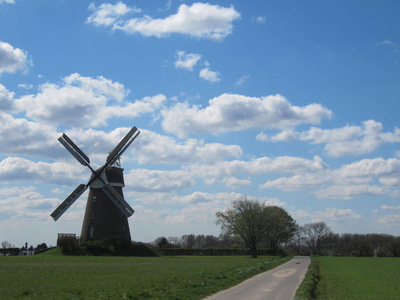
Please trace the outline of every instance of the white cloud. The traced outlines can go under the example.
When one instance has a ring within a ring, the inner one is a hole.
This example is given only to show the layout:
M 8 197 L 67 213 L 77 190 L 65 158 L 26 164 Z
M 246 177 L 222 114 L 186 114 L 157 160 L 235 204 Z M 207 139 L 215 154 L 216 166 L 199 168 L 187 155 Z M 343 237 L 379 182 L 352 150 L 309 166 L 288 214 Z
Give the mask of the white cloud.
M 238 79 L 236 83 L 236 86 L 240 86 L 241 85 L 245 82 L 250 79 L 250 75 L 244 75 Z
M 139 33 L 145 36 L 165 37 L 174 33 L 187 35 L 199 38 L 203 38 L 215 40 L 220 40 L 231 34 L 233 27 L 232 22 L 240 18 L 240 15 L 233 7 L 227 8 L 216 5 L 212 5 L 205 3 L 195 3 L 190 6 L 184 4 L 180 5 L 176 14 L 168 16 L 164 19 L 155 19 L 146 15 L 141 18 L 121 19 L 130 9 L 120 2 L 119 5 L 121 12 L 115 12 L 115 6 L 108 4 L 103 4 L 97 9 L 93 4 L 89 8 L 95 12 L 88 18 L 88 22 L 97 25 L 112 26 L 113 29 L 121 30 L 130 34 Z
M 13 73 L 17 71 L 22 71 L 26 70 L 29 63 L 27 57 L 27 53 L 22 50 L 18 48 L 15 48 L 9 44 L 5 42 L 0 41 L 0 76 L 2 72 Z M 14 3 L 12 2 L 6 2 L 9 3 Z
M 268 181 L 258 187 L 261 189 L 274 188 L 278 188 L 284 191 L 292 191 L 308 189 L 313 189 L 329 182 L 329 177 L 325 177 L 323 173 L 317 173 L 320 175 L 316 176 L 315 174 L 309 174 L 297 175 L 290 177 L 282 177 L 274 180 Z
M 175 67 L 177 68 L 181 68 L 186 69 L 191 71 L 194 69 L 193 68 L 201 58 L 201 55 L 192 53 L 186 54 L 185 51 L 178 51 L 177 54 L 177 59 L 175 62 Z
M 384 205 L 380 207 L 382 208 L 380 209 L 387 210 L 400 210 L 400 206 L 392 206 Z
M 377 46 L 382 45 L 394 46 L 397 44 L 389 40 L 385 40 L 376 44 Z
M 256 137 L 256 141 L 257 140 L 265 142 L 277 142 L 288 141 L 292 141 L 297 139 L 297 133 L 293 130 L 284 130 L 274 135 L 270 136 L 263 132 L 259 133 Z
M 78 164 L 72 165 L 65 163 L 50 163 L 39 161 L 40 162 L 35 162 L 19 157 L 8 157 L 0 161 L 0 181 L 4 182 L 25 181 L 50 184 L 74 185 L 79 180 L 88 181 L 89 174 L 85 168 Z
M 127 186 L 126 190 L 133 190 L 139 192 L 169 192 L 179 190 L 190 187 L 194 184 L 194 181 L 186 172 L 178 170 L 174 171 L 154 170 L 140 169 L 131 170 L 131 171 L 125 175 L 125 181 Z
M 396 225 L 400 224 L 400 214 L 395 214 L 393 215 L 387 215 L 377 220 L 377 223 L 384 224 L 396 224 Z
M 314 190 L 315 195 L 321 199 L 350 199 L 356 196 L 373 196 L 373 195 L 394 197 L 399 195 L 399 191 L 392 188 L 399 187 L 398 178 L 400 174 L 400 160 L 396 159 L 390 159 L 376 158 L 374 159 L 366 159 L 349 164 L 344 165 L 337 169 L 332 170 L 328 168 L 317 170 L 311 172 L 307 171 L 301 174 L 296 174 L 290 177 L 282 177 L 268 181 L 261 185 L 260 188 L 277 188 L 285 191 L 308 190 Z M 375 184 L 378 181 L 381 185 Z
M 251 185 L 251 181 L 249 180 L 237 179 L 239 178 L 233 177 L 227 177 L 222 180 L 222 181 L 227 187 L 233 189 L 240 188 L 244 186 L 248 186 Z
M 201 78 L 207 81 L 214 82 L 218 82 L 221 80 L 219 72 L 214 71 L 210 70 L 207 66 L 207 68 L 202 69 L 199 74 L 200 78 Z
M 13 195 L 17 195 L 33 191 L 35 190 L 35 187 L 33 186 L 30 186 L 26 187 L 18 187 L 4 188 L 0 189 L 0 196 L 4 197 L 4 196 L 8 197 Z
M 324 189 L 319 190 L 315 192 L 317 198 L 322 199 L 341 199 L 348 200 L 355 196 L 380 196 L 389 195 L 393 193 L 387 188 L 381 186 L 375 185 L 359 184 L 361 185 L 334 185 Z
M 175 196 L 172 203 L 180 203 L 184 205 L 182 209 L 166 214 L 165 219 L 165 223 L 215 223 L 215 213 L 222 210 L 231 205 L 231 201 L 238 198 L 243 197 L 243 194 L 235 193 L 218 193 L 214 194 L 197 192 L 184 196 Z M 248 200 L 258 201 L 267 205 L 285 206 L 285 204 L 276 198 L 268 198 L 247 196 Z
M 241 147 L 234 145 L 226 145 L 218 143 L 206 143 L 202 140 L 188 139 L 183 142 L 179 142 L 170 137 L 164 136 L 157 133 L 146 130 L 143 130 L 141 134 L 135 143 L 135 148 L 139 149 L 138 156 L 139 163 L 149 163 L 184 164 L 196 162 L 212 163 L 233 157 L 237 158 L 242 155 L 242 151 Z
M 29 90 L 34 88 L 34 85 L 30 84 L 18 84 L 18 88 L 20 88 L 24 89 Z
M 92 1 L 88 9 L 94 12 L 89 16 L 86 23 L 92 24 L 96 26 L 110 26 L 119 20 L 124 16 L 128 14 L 133 12 L 138 14 L 141 10 L 136 8 L 130 7 L 121 2 L 116 3 L 115 5 L 106 3 L 101 4 L 99 7 L 96 7 Z
M 313 144 L 325 144 L 325 149 L 328 155 L 335 157 L 339 157 L 345 155 L 358 155 L 370 153 L 378 148 L 382 143 L 396 143 L 400 142 L 400 129 L 396 128 L 393 133 L 382 133 L 383 128 L 382 124 L 373 120 L 363 122 L 363 126 L 348 126 L 340 128 L 324 130 L 322 129 L 313 127 L 309 131 L 300 133 L 300 140 L 304 141 L 308 141 Z
M 57 140 L 58 135 L 54 127 L 29 121 L 23 118 L 15 118 L 11 115 L 0 111 L 0 144 L 2 145 L 0 148 L 0 153 L 8 155 L 24 155 L 44 157 L 59 157 L 59 149 Z
M 313 214 L 312 218 L 313 222 L 325 221 L 326 222 L 336 222 L 357 221 L 362 219 L 361 215 L 357 213 L 350 209 L 328 208 L 327 208 L 323 211 L 318 211 Z
M 25 187 L 20 189 L 18 194 L 11 194 L 1 198 L 0 201 L 0 220 L 20 219 L 28 219 L 32 221 L 37 220 L 44 221 L 50 219 L 49 213 L 55 206 L 59 204 L 60 200 L 56 198 L 47 198 L 35 191 L 35 187 Z M 1 196 L 1 189 L 0 194 Z
M 183 137 L 191 133 L 218 133 L 243 130 L 255 128 L 277 128 L 281 129 L 292 128 L 298 125 L 308 123 L 316 124 L 321 122 L 322 117 L 332 117 L 332 112 L 319 104 L 311 104 L 303 107 L 293 106 L 286 99 L 280 95 L 270 96 L 259 98 L 251 97 L 235 94 L 223 94 L 210 100 L 207 108 L 201 108 L 197 106 L 189 107 L 188 103 L 179 103 L 172 107 L 162 111 L 164 118 L 162 123 L 164 130 L 176 134 L 181 137 Z
M 123 84 L 115 82 L 100 76 L 95 79 L 90 77 L 84 77 L 76 73 L 64 78 L 61 85 L 46 83 L 40 86 L 40 92 L 35 95 L 27 95 L 15 100 L 16 108 L 20 111 L 24 111 L 28 117 L 34 120 L 54 125 L 61 125 L 73 127 L 92 127 L 103 126 L 107 124 L 107 120 L 114 117 L 134 118 L 142 114 L 152 112 L 162 104 L 167 98 L 163 95 L 157 95 L 153 97 L 146 97 L 141 100 L 130 102 L 125 99 L 129 92 L 125 89 Z
M 13 0 L 0 0 L 0 4 L 6 3 L 7 4 L 15 4 L 15 1 Z
M 9 92 L 1 83 L 0 85 L 0 111 L 5 111 L 10 110 L 13 108 L 14 102 L 14 94 L 13 92 Z
M 264 24 L 266 21 L 266 17 L 264 16 L 254 16 L 252 19 L 253 22 L 257 24 Z
M 303 158 L 289 157 L 284 156 L 282 157 L 273 158 L 263 157 L 247 161 L 238 161 L 240 160 L 218 162 L 213 165 L 203 165 L 197 164 L 188 166 L 183 168 L 190 174 L 199 178 L 206 180 L 208 184 L 212 184 L 220 178 L 227 178 L 242 175 L 252 175 L 272 173 L 284 173 L 297 174 L 295 173 L 303 174 L 309 172 L 317 172 L 325 169 L 328 166 L 317 156 L 312 160 L 308 160 Z

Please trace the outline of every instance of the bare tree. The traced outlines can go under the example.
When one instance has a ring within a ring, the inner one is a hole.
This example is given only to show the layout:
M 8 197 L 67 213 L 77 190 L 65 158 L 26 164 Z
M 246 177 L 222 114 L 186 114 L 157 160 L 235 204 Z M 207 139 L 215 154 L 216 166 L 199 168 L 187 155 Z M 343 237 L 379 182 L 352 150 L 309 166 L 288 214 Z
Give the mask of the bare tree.
M 191 234 L 187 235 L 183 235 L 181 238 L 181 239 L 180 243 L 183 248 L 194 248 L 195 242 L 195 236 L 194 234 Z
M 332 232 L 325 222 L 319 222 L 307 224 L 303 226 L 305 239 L 305 242 L 310 249 L 312 254 L 316 255 L 320 254 L 321 249 L 329 245 L 330 238 L 333 233 Z
M 294 233 L 292 237 L 288 242 L 288 243 L 295 253 L 295 254 L 300 255 L 301 250 L 304 246 L 305 242 L 304 232 L 303 227 L 299 226 Z
M 1 244 L 3 249 L 6 249 L 14 247 L 12 245 L 12 244 L 7 241 L 3 241 Z

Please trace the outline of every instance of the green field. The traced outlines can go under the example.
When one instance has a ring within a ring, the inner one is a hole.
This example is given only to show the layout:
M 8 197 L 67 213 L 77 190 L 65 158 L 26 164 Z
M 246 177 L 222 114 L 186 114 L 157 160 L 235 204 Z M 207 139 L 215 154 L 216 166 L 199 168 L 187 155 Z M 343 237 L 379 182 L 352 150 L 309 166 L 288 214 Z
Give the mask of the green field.
M 215 292 L 233 285 L 256 274 L 274 267 L 289 260 L 291 258 L 265 257 L 253 258 L 245 256 L 212 257 L 206 256 L 153 257 L 149 258 L 141 257 L 106 257 L 84 256 L 39 255 L 27 257 L 0 257 L 0 299 L 200 299 Z
M 381 300 L 400 299 L 400 258 L 375 258 L 369 257 L 365 258 L 345 257 L 316 257 L 319 262 L 320 281 L 317 288 L 317 299 L 332 299 L 373 300 L 371 299 Z

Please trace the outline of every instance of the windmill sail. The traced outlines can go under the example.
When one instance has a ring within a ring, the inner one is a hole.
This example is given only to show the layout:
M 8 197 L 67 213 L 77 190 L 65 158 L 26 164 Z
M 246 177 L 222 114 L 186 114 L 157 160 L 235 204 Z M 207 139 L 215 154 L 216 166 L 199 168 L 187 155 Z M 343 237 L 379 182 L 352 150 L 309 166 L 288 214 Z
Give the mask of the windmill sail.
M 81 196 L 87 188 L 88 187 L 84 184 L 80 184 L 61 204 L 57 207 L 51 215 L 56 222 L 64 212 Z
M 89 166 L 89 168 L 90 160 L 78 146 L 64 133 L 63 134 L 58 140 L 80 163 L 85 166 Z
M 138 135 L 139 135 L 140 131 L 135 127 L 133 127 L 126 135 L 121 141 L 108 156 L 106 160 L 106 164 L 108 165 L 112 165 L 123 153 L 129 146 Z
M 103 188 L 103 192 L 110 198 L 117 207 L 127 218 L 131 216 L 134 212 L 134 211 L 129 205 L 115 189 L 110 185 L 105 185 Z

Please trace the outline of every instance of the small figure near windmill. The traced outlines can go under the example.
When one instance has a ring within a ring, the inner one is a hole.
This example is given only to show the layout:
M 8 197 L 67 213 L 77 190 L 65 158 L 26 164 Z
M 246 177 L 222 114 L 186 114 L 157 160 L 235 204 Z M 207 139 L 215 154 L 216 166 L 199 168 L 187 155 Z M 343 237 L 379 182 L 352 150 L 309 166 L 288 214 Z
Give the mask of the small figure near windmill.
M 51 215 L 56 222 L 61 216 L 88 188 L 90 189 L 88 197 L 81 235 L 81 241 L 97 240 L 101 241 L 107 238 L 118 237 L 130 242 L 131 240 L 128 219 L 134 212 L 132 208 L 124 199 L 122 188 L 124 187 L 123 170 L 120 165 L 120 157 L 138 135 L 141 132 L 134 126 L 108 156 L 104 165 L 95 171 L 90 165 L 90 160 L 80 148 L 64 133 L 58 140 L 82 165 L 86 166 L 91 170 L 92 174 L 87 184 L 80 184 L 55 210 Z

